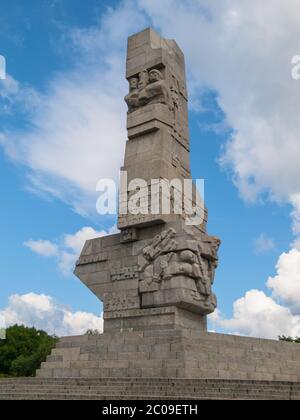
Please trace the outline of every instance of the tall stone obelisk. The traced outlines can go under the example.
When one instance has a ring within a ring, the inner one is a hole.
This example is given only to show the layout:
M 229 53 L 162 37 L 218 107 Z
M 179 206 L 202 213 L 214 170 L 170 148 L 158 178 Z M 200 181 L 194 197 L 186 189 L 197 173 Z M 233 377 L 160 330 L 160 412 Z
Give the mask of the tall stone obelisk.
M 217 252 L 221 241 L 206 234 L 206 212 L 198 225 L 187 224 L 187 207 L 192 208 L 196 201 L 195 188 L 189 200 L 181 196 L 182 212 L 175 211 L 175 201 L 185 180 L 191 179 L 187 97 L 184 55 L 175 41 L 164 39 L 150 28 L 128 38 L 126 77 L 129 83 L 129 92 L 125 98 L 128 108 L 127 125 L 128 137 L 122 173 L 126 173 L 126 182 L 121 181 L 120 204 L 118 222 L 119 234 L 92 240 L 87 242 L 77 263 L 76 274 L 104 303 L 104 331 L 138 330 L 148 328 L 178 327 L 206 330 L 206 315 L 214 311 L 216 307 L 216 298 L 212 291 L 215 269 L 217 265 Z M 168 214 L 159 205 L 154 212 L 151 199 L 156 198 L 160 204 L 168 193 L 159 185 L 163 180 L 170 183 L 169 197 L 173 203 Z M 134 195 L 135 180 L 143 179 L 143 185 L 138 187 L 139 205 L 135 212 L 130 211 L 130 201 Z
M 128 139 L 123 170 L 127 171 L 128 182 L 134 179 L 141 178 L 147 182 L 147 189 L 149 190 L 151 181 L 166 179 L 170 181 L 174 179 L 182 181 L 191 177 L 190 170 L 190 157 L 187 98 L 184 56 L 175 41 L 163 39 L 150 28 L 140 33 L 132 36 L 128 40 L 126 71 L 126 77 L 129 83 L 129 92 L 125 99 L 128 105 L 128 114 L 127 121 Z M 125 217 L 119 216 L 119 227 L 122 231 L 125 227 L 163 223 L 171 219 L 159 211 L 159 215 L 147 214 L 141 214 L 136 217 L 132 214 Z M 128 202 L 128 195 L 121 196 L 120 207 Z M 140 210 L 147 210 L 147 191 L 145 191 L 145 207 Z

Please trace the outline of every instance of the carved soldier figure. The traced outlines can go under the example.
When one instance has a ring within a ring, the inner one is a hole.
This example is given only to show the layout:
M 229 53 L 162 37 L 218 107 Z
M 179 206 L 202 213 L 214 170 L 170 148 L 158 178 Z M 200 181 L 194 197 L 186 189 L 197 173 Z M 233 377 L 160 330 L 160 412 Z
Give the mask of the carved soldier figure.
M 124 98 L 128 106 L 128 112 L 131 112 L 145 105 L 149 104 L 158 103 L 167 104 L 171 110 L 173 106 L 171 102 L 171 93 L 165 81 L 161 72 L 157 69 L 152 69 L 149 73 L 145 70 L 139 73 L 139 78 L 133 77 L 129 80 L 130 90 L 129 94 Z
M 215 275 L 215 271 L 218 266 L 218 250 L 220 246 L 221 242 L 218 238 L 211 236 L 206 236 L 206 238 L 205 242 L 200 243 L 199 246 L 199 251 L 201 256 L 206 262 L 206 267 L 207 277 L 211 279 L 211 284 L 213 284 Z
M 194 278 L 196 273 L 195 272 L 195 267 L 196 260 L 195 256 L 193 252 L 189 250 L 185 250 L 180 253 L 180 262 L 179 271 L 180 273 Z
M 162 74 L 158 69 L 152 69 L 149 73 L 149 83 L 146 88 L 147 95 L 149 104 L 156 103 L 160 103 L 170 105 L 170 93 Z
M 128 106 L 128 112 L 132 112 L 133 111 L 139 107 L 139 95 L 138 86 L 139 80 L 135 77 L 134 77 L 129 80 L 130 91 L 129 93 L 125 98 L 125 100 Z
M 138 102 L 139 106 L 143 106 L 147 104 L 148 102 L 148 98 L 146 90 L 146 88 L 149 82 L 149 75 L 147 70 L 143 70 L 145 71 L 140 72 L 139 77 L 138 89 L 139 91 Z

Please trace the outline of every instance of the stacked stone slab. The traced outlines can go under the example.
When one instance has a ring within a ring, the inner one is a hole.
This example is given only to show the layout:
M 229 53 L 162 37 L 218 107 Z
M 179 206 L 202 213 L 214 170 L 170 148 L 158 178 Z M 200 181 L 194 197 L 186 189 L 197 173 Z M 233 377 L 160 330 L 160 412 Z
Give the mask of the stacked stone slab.
M 128 138 L 123 169 L 129 182 L 142 177 L 146 184 L 140 191 L 141 214 L 122 214 L 132 198 L 133 190 L 121 182 L 119 225 L 120 233 L 92 240 L 86 242 L 74 272 L 88 288 L 104 303 L 104 333 L 100 335 L 62 338 L 36 375 L 40 378 L 169 378 L 235 380 L 300 381 L 300 346 L 287 343 L 238 337 L 207 333 L 206 317 L 216 309 L 217 301 L 212 289 L 218 258 L 219 240 L 206 233 L 207 210 L 197 202 L 194 187 L 190 202 L 186 202 L 182 214 L 175 213 L 165 214 L 160 210 L 154 214 L 149 214 L 149 191 L 147 187 L 154 180 L 190 179 L 189 140 L 187 102 L 184 57 L 176 43 L 162 38 L 150 28 L 129 38 L 126 75 L 131 89 L 125 99 L 128 105 Z M 191 217 L 187 210 L 194 207 L 196 215 L 202 214 L 201 223 L 190 224 Z M 162 199 L 167 192 L 157 189 L 155 193 Z

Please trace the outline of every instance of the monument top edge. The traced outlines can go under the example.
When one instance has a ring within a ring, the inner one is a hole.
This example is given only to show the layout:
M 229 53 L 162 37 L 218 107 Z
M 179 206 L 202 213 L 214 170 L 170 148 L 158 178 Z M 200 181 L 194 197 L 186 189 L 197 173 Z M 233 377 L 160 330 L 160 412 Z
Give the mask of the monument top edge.
M 177 43 L 174 39 L 170 39 L 164 38 L 155 30 L 151 27 L 148 27 L 128 37 L 128 51 L 137 48 L 146 44 L 150 44 L 153 49 L 158 48 L 168 49 L 172 49 L 178 53 L 184 59 L 184 55 L 181 49 Z

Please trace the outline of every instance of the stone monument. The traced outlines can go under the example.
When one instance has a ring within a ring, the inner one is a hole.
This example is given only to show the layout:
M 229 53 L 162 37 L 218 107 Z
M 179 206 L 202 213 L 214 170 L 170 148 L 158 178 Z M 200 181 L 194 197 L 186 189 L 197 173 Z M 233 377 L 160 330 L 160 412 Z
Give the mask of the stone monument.
M 160 208 L 154 215 L 148 200 L 151 188 L 158 187 L 156 193 L 161 200 L 164 193 L 159 187 L 159 180 L 166 180 L 170 182 L 175 179 L 183 184 L 185 178 L 190 178 L 190 158 L 186 84 L 184 56 L 177 44 L 173 41 L 163 39 L 150 28 L 129 38 L 128 43 L 126 76 L 129 83 L 129 92 L 125 99 L 128 106 L 127 123 L 128 134 L 123 171 L 126 175 L 128 184 L 136 179 L 143 179 L 145 183 L 144 191 L 140 191 L 139 215 L 128 212 L 128 200 L 133 191 L 127 191 L 127 185 L 120 194 L 120 209 L 125 209 L 126 215 L 119 214 L 118 225 L 121 233 L 87 242 L 77 263 L 75 273 L 88 288 L 104 303 L 104 331 L 138 330 L 147 326 L 160 328 L 166 326 L 189 328 L 206 330 L 206 315 L 214 311 L 216 304 L 216 298 L 212 291 L 212 285 L 217 264 L 217 251 L 220 243 L 218 239 L 207 235 L 204 219 L 201 226 L 186 226 L 185 211 L 176 215 L 170 208 L 170 214 L 163 214 Z
M 197 189 L 192 185 L 190 195 L 181 194 L 180 185 L 191 178 L 187 96 L 184 55 L 174 40 L 163 39 L 150 28 L 128 38 L 126 75 L 129 85 L 129 93 L 124 97 L 128 107 L 127 122 L 128 137 L 122 173 L 126 174 L 126 183 L 121 180 L 118 225 L 120 233 L 87 241 L 76 265 L 75 274 L 104 304 L 104 334 L 96 336 L 67 337 L 60 340 L 57 347 L 38 372 L 39 377 L 153 377 L 251 379 L 284 379 L 284 369 L 290 369 L 295 356 L 299 357 L 300 351 L 277 342 L 220 335 L 207 333 L 206 317 L 215 310 L 217 303 L 216 297 L 212 290 L 218 259 L 219 239 L 208 235 L 206 229 L 207 211 L 202 202 L 197 200 Z M 138 212 L 128 211 L 129 204 L 135 192 L 132 186 L 138 178 L 145 182 L 138 190 L 139 198 Z M 170 212 L 163 211 L 160 205 L 153 210 L 153 196 L 161 204 L 165 198 L 170 198 Z M 289 379 L 300 378 L 300 364 L 294 371 L 288 370 Z M 191 222 L 192 215 L 201 216 L 197 224 Z M 161 180 L 171 187 L 169 191 L 161 187 Z M 175 211 L 179 201 L 182 206 L 182 211 Z

